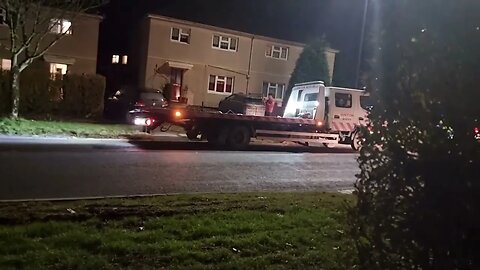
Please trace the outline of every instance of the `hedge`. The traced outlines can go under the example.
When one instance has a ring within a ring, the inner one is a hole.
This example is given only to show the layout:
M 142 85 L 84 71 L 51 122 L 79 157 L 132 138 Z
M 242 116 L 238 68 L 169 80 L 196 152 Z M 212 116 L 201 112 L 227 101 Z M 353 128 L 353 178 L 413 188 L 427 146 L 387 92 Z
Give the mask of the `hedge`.
M 39 116 L 52 115 L 81 118 L 94 118 L 101 117 L 103 110 L 105 87 L 105 77 L 98 75 L 65 75 L 62 80 L 51 79 L 49 73 L 43 70 L 37 69 L 30 69 L 22 73 L 20 84 L 20 113 L 24 115 L 35 115 Z M 10 74 L 7 71 L 0 74 L 0 114 L 6 115 L 10 111 L 11 105 Z

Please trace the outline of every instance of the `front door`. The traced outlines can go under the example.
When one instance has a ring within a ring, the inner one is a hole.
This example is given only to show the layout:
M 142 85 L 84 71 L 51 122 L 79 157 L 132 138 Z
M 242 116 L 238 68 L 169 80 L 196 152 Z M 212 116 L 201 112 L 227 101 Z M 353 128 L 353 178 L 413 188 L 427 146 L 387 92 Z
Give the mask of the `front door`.
M 172 85 L 172 99 L 178 100 L 178 99 L 181 95 L 181 91 L 183 83 L 183 76 L 184 70 L 182 69 L 175 68 L 171 68 L 171 74 L 170 81 Z

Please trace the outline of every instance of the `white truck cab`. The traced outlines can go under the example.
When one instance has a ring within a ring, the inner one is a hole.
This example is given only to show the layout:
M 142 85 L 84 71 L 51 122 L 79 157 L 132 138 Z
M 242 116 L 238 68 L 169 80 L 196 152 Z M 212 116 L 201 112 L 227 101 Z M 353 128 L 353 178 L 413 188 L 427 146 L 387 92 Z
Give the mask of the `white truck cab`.
M 315 81 L 295 85 L 292 91 L 285 110 L 284 117 L 296 117 L 312 119 L 322 122 L 327 132 L 332 133 L 336 133 L 340 135 L 340 142 L 345 142 L 353 140 L 357 127 L 366 125 L 368 120 L 369 95 L 365 90 L 336 87 L 325 87 L 324 83 L 320 81 Z

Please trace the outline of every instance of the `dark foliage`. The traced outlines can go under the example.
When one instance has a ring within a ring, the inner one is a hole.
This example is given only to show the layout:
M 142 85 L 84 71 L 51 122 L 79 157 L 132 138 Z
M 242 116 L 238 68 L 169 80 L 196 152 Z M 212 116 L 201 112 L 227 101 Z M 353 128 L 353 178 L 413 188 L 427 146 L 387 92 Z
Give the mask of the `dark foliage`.
M 480 68 L 480 2 L 475 0 L 460 0 L 456 1 L 436 0 L 415 1 L 411 0 L 389 0 L 385 1 L 374 1 L 377 23 L 375 31 L 377 56 L 375 60 L 375 86 L 372 93 L 376 99 L 376 105 L 370 116 L 374 133 L 366 133 L 366 140 L 359 159 L 361 170 L 357 184 L 358 203 L 351 211 L 351 227 L 358 247 L 362 269 L 480 269 L 480 251 L 477 246 L 480 241 L 480 155 L 480 142 L 474 140 L 473 127 L 479 126 L 480 112 L 480 88 L 477 80 Z

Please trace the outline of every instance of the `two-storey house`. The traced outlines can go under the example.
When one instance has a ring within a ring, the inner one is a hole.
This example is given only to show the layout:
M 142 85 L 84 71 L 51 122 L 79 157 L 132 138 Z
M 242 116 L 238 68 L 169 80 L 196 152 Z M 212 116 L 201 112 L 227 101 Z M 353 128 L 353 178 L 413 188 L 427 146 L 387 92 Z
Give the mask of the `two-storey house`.
M 134 48 L 129 59 L 132 68 L 138 72 L 138 84 L 143 87 L 162 89 L 168 82 L 174 86 L 174 97 L 187 97 L 189 104 L 216 107 L 221 99 L 233 93 L 242 93 L 252 95 L 266 96 L 271 92 L 280 103 L 283 98 L 292 72 L 303 49 L 304 44 L 241 32 L 223 28 L 155 15 L 148 15 L 142 22 L 138 30 Z M 333 74 L 336 51 L 329 48 L 326 53 L 331 77 Z M 111 59 L 116 63 L 122 59 Z

